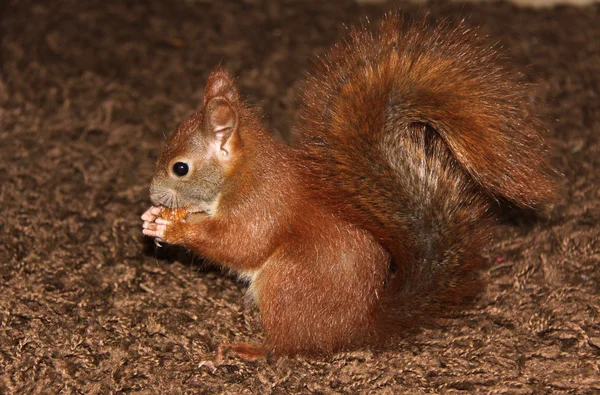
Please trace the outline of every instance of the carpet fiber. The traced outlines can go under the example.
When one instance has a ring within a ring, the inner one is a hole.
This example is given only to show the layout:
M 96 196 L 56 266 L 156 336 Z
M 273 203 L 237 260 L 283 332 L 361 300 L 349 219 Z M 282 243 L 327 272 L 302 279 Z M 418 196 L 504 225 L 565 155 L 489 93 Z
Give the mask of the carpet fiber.
M 208 72 L 220 62 L 236 76 L 244 96 L 264 109 L 266 125 L 285 137 L 295 116 L 298 82 L 313 58 L 343 34 L 345 27 L 366 18 L 377 21 L 392 4 L 358 5 L 354 2 L 230 1 L 10 1 L 0 6 L 0 393 L 219 393 L 242 394 L 328 393 L 597 393 L 600 389 L 600 76 L 600 6 L 528 10 L 504 3 L 472 4 L 438 2 L 429 7 L 402 5 L 404 13 L 457 20 L 463 17 L 499 42 L 531 84 L 530 104 L 547 124 L 553 163 L 564 176 L 561 199 L 542 219 L 516 218 L 498 228 L 486 256 L 490 264 L 483 274 L 489 285 L 471 309 L 410 336 L 388 352 L 357 351 L 320 361 L 302 358 L 247 362 L 227 354 L 221 364 L 214 363 L 216 347 L 223 341 L 257 341 L 263 337 L 255 310 L 244 304 L 244 286 L 176 249 L 159 249 L 142 237 L 140 214 L 149 206 L 148 187 L 156 159 L 166 136 L 199 105 Z

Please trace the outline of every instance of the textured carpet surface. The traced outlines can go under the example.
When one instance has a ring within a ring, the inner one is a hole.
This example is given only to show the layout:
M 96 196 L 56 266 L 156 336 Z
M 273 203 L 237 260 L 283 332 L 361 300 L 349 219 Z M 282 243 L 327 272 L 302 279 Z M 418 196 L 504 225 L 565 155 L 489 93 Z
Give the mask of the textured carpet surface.
M 0 393 L 229 393 L 233 394 L 338 393 L 598 393 L 600 389 L 600 86 L 600 6 L 530 10 L 503 3 L 465 4 L 439 2 L 431 6 L 402 6 L 405 13 L 467 20 L 500 42 L 532 85 L 530 103 L 547 124 L 553 164 L 565 175 L 562 200 L 541 220 L 517 219 L 499 228 L 486 255 L 491 265 L 483 273 L 489 285 L 472 309 L 407 338 L 399 346 L 382 353 L 363 351 L 339 354 L 327 360 L 293 359 L 247 362 L 228 354 L 222 364 L 214 364 L 216 346 L 223 341 L 251 341 L 263 338 L 255 311 L 244 305 L 244 287 L 215 269 L 206 268 L 174 249 L 157 249 L 141 236 L 140 214 L 149 206 L 148 184 L 164 139 L 200 102 L 207 73 L 220 62 L 237 76 L 243 95 L 264 109 L 266 124 L 285 137 L 293 120 L 299 79 L 312 58 L 342 35 L 346 26 L 367 17 L 376 21 L 391 4 L 357 5 L 353 2 L 189 1 L 13 1 L 0 3 Z

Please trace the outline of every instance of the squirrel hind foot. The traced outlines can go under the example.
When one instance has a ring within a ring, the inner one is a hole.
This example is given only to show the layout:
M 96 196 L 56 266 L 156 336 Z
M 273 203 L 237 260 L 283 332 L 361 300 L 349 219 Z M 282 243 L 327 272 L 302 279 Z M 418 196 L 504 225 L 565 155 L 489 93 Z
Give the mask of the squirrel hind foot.
M 266 350 L 263 344 L 247 343 L 243 342 L 241 343 L 222 343 L 218 346 L 216 356 L 216 362 L 219 364 L 223 362 L 224 358 L 228 351 L 232 351 L 238 355 L 242 359 L 246 361 L 255 361 L 260 360 L 266 358 Z

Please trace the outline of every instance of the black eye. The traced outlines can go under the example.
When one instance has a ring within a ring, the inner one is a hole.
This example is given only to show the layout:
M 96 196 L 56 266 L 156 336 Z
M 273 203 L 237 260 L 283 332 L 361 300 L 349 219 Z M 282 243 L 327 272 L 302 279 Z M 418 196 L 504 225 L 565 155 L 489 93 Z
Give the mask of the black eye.
M 173 171 L 177 176 L 181 177 L 185 176 L 188 172 L 189 171 L 189 167 L 186 163 L 182 162 L 178 162 L 173 165 Z

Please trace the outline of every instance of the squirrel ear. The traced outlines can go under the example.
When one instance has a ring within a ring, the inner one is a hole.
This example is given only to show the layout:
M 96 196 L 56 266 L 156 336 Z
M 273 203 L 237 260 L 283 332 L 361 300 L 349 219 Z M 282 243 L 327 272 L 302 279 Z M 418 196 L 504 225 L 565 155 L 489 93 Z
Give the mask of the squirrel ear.
M 239 95 L 234 83 L 233 80 L 228 73 L 219 67 L 209 75 L 205 90 L 204 101 L 204 105 L 214 98 L 219 97 L 223 97 L 230 101 L 230 103 L 236 103 L 239 99 Z
M 232 137 L 237 129 L 238 119 L 238 115 L 236 110 L 225 97 L 217 97 L 212 99 L 206 106 L 205 119 L 207 131 L 215 141 L 216 145 L 215 148 L 221 151 L 222 155 L 228 155 L 233 148 Z
M 234 129 L 237 125 L 237 112 L 229 102 L 224 98 L 218 97 L 211 100 L 206 107 L 206 114 L 209 130 L 213 133 L 217 133 L 225 131 L 227 129 Z

